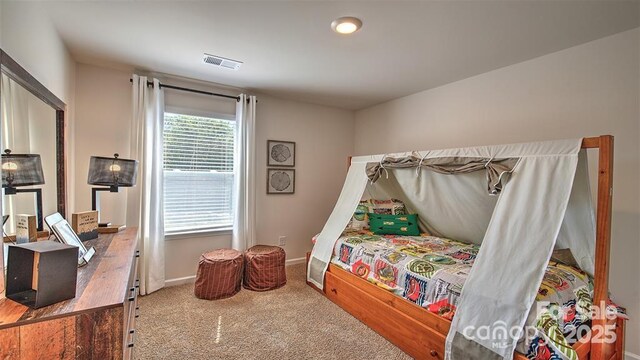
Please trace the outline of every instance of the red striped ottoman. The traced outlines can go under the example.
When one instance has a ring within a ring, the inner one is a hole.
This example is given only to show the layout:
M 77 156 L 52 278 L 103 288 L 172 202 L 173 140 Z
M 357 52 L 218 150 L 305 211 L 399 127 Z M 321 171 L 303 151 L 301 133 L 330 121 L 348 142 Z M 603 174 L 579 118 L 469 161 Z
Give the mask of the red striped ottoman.
M 201 255 L 198 268 L 194 292 L 195 296 L 201 299 L 213 300 L 226 298 L 234 295 L 240 291 L 242 280 L 242 275 L 244 264 L 243 254 L 238 251 L 230 249 L 218 249 Z
M 285 252 L 282 248 L 275 246 L 257 245 L 245 251 L 245 269 L 243 286 L 247 289 L 255 291 L 264 291 L 276 289 L 285 285 L 286 283 L 285 258 L 286 258 Z

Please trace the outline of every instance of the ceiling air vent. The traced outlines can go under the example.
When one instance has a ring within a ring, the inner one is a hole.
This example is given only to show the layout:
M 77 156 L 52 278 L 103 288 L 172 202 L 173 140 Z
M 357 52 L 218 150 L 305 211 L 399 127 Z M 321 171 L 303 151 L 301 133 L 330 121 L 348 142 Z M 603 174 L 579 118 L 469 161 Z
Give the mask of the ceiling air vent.
M 242 64 L 242 62 L 221 57 L 213 55 L 207 54 L 205 52 L 203 59 L 204 63 L 216 66 L 233 70 L 238 70 Z

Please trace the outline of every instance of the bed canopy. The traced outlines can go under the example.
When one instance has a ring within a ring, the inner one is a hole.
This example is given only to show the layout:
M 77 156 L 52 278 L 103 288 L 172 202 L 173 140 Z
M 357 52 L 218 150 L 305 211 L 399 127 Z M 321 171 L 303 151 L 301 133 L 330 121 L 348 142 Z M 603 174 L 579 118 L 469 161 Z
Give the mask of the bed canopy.
M 522 329 L 533 304 L 553 249 L 569 249 L 581 268 L 592 276 L 594 271 L 595 225 L 585 150 L 581 151 L 582 139 L 554 141 L 353 157 L 345 183 L 335 208 L 317 239 L 308 266 L 308 281 L 322 289 L 325 272 L 331 259 L 334 244 L 347 225 L 362 197 L 397 198 L 405 202 L 407 209 L 418 214 L 422 228 L 432 234 L 482 245 L 467 279 L 446 342 L 446 359 L 511 359 L 520 334 L 510 334 L 499 340 L 484 338 L 478 330 L 498 324 L 506 329 Z

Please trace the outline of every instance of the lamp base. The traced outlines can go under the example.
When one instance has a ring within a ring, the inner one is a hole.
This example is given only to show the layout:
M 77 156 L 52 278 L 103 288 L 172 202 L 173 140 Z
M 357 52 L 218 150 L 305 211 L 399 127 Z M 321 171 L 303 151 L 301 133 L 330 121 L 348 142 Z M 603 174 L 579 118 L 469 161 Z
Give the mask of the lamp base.
M 125 229 L 126 229 L 126 225 L 108 225 L 110 226 L 102 227 L 98 227 L 97 229 L 99 234 L 108 234 L 117 233 Z

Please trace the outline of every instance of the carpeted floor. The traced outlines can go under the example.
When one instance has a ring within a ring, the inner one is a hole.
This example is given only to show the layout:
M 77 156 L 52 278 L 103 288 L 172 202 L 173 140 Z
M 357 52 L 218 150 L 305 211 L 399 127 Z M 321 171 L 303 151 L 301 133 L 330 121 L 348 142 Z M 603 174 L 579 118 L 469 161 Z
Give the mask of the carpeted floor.
M 304 280 L 304 264 L 287 267 L 288 283 L 282 289 L 266 292 L 253 292 L 244 289 L 232 298 L 214 301 L 200 300 L 193 295 L 193 284 L 167 288 L 139 299 L 141 314 L 136 325 L 135 359 L 279 359 L 410 359 L 404 353 L 307 285 Z

